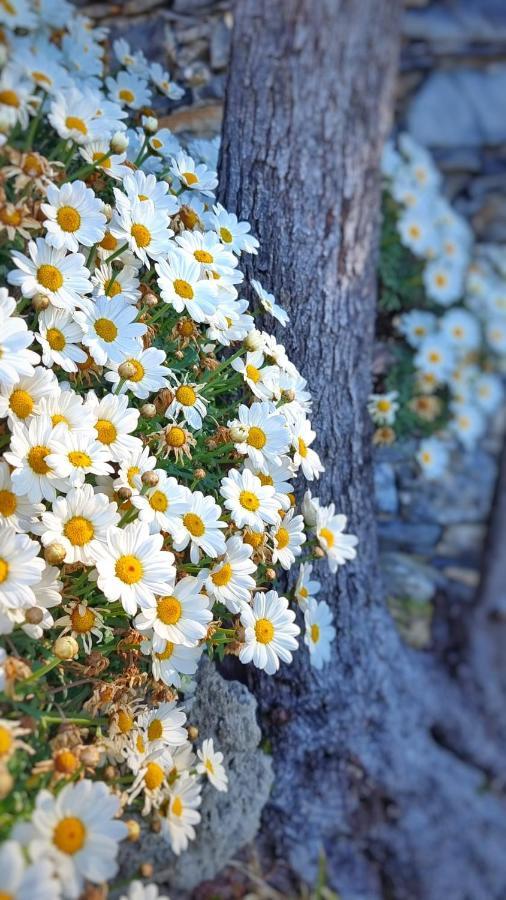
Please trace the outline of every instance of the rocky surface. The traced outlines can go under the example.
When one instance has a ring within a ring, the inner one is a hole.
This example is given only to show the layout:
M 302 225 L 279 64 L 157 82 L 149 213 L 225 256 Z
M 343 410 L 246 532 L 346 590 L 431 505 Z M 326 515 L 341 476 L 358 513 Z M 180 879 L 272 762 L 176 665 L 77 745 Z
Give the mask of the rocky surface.
M 161 836 L 155 833 L 144 832 L 139 842 L 123 844 L 121 870 L 126 878 L 137 874 L 141 864 L 152 863 L 154 867 L 154 879 L 168 888 L 173 896 L 182 897 L 202 881 L 212 878 L 242 847 L 253 839 L 259 826 L 261 812 L 268 798 L 273 777 L 270 757 L 259 748 L 261 734 L 256 718 L 256 700 L 246 687 L 238 682 L 225 680 L 207 659 L 203 657 L 198 674 L 198 687 L 193 699 L 186 702 L 189 723 L 198 727 L 200 738 L 212 737 L 223 754 L 229 780 L 228 793 L 217 792 L 210 784 L 204 786 L 201 810 L 202 820 L 197 828 L 197 838 L 181 856 L 176 857 Z

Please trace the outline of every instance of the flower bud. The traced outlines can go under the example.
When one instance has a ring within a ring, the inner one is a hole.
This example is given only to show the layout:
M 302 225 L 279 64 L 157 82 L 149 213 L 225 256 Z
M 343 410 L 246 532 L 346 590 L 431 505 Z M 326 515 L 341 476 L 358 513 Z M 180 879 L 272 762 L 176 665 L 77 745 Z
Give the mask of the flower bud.
M 25 621 L 27 624 L 36 625 L 40 624 L 42 622 L 44 614 L 42 609 L 36 606 L 28 608 L 25 612 Z
M 272 568 L 267 568 L 265 572 L 265 575 L 268 580 L 273 581 L 276 577 L 276 573 L 274 569 Z
M 59 565 L 63 563 L 66 555 L 66 550 L 61 543 L 53 542 L 46 547 L 44 551 L 44 557 L 47 563 L 51 565 Z
M 199 730 L 197 726 L 193 725 L 190 725 L 187 727 L 188 739 L 192 742 L 196 741 L 199 735 Z
M 153 116 L 143 116 L 141 122 L 142 120 L 142 125 L 145 132 L 151 134 L 155 134 L 158 129 L 158 120 Z
M 156 417 L 157 413 L 156 406 L 152 403 L 147 403 L 142 405 L 140 409 L 140 413 L 143 418 L 150 419 Z
M 159 478 L 155 471 L 151 470 L 142 473 L 141 480 L 144 486 L 150 487 L 154 487 L 159 483 Z
M 130 819 L 125 822 L 128 830 L 128 841 L 134 842 L 138 840 L 140 836 L 141 831 L 139 823 L 135 819 Z
M 104 777 L 106 781 L 111 781 L 118 777 L 118 772 L 116 768 L 112 765 L 107 765 L 104 770 Z
M 203 468 L 197 468 L 194 472 L 194 478 L 198 480 L 201 480 L 205 478 L 207 473 L 206 472 Z
M 140 873 L 143 878 L 151 878 L 153 875 L 154 868 L 152 863 L 148 862 L 145 862 L 140 865 L 139 870 Z
M 176 358 L 180 360 L 184 358 L 184 354 L 182 350 L 176 350 L 174 355 L 175 355 Z
M 79 752 L 79 759 L 85 767 L 95 769 L 100 761 L 100 749 L 95 745 L 87 745 Z
M 145 294 L 144 299 L 145 304 L 150 308 L 155 308 L 158 304 L 158 299 L 154 293 L 150 292 L 150 293 Z
M 122 379 L 126 380 L 130 379 L 135 376 L 136 372 L 136 368 L 134 364 L 127 360 L 118 365 L 118 373 Z
M 53 645 L 53 652 L 56 657 L 62 660 L 71 660 L 78 656 L 79 652 L 79 646 L 76 639 L 70 635 L 64 635 L 57 638 Z
M 49 299 L 45 294 L 37 293 L 32 299 L 32 305 L 35 311 L 38 312 L 48 309 L 50 303 Z
M 110 147 L 113 152 L 118 154 L 123 153 L 127 149 L 129 141 L 127 136 L 125 132 L 121 131 L 117 131 L 112 137 L 110 141 Z
M 120 488 L 117 492 L 119 499 L 123 502 L 130 500 L 132 496 L 132 490 L 128 487 L 125 486 Z
M 5 767 L 0 770 L 0 799 L 5 799 L 11 791 L 14 785 L 14 780 L 11 774 Z
M 313 549 L 313 553 L 314 557 L 319 558 L 323 558 L 325 557 L 325 553 L 324 551 L 321 547 L 317 546 Z
M 112 216 L 113 211 L 111 205 L 107 203 L 103 203 L 102 206 L 102 212 L 105 216 L 107 222 L 111 222 Z
M 258 330 L 254 329 L 250 332 L 249 332 L 244 341 L 245 346 L 249 351 L 253 351 L 261 349 L 263 345 L 263 339 L 261 334 Z
M 230 427 L 230 434 L 231 440 L 235 443 L 242 443 L 247 439 L 249 430 L 248 427 L 241 424 L 237 424 Z

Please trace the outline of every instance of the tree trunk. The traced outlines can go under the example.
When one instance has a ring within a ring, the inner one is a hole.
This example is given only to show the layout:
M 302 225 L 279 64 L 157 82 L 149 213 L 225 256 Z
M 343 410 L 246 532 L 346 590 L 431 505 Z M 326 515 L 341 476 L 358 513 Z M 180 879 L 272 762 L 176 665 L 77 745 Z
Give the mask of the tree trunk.
M 261 243 L 260 254 L 246 263 L 247 274 L 259 278 L 290 313 L 292 323 L 278 335 L 308 381 L 315 399 L 313 419 L 326 472 L 318 487 L 319 496 L 350 516 L 350 527 L 360 538 L 358 559 L 340 571 L 337 581 L 324 575 L 324 596 L 333 608 L 338 633 L 331 663 L 320 675 L 310 668 L 304 650 L 274 678 L 255 676 L 252 683 L 261 709 L 263 731 L 271 741 L 276 773 L 274 790 L 264 816 L 260 839 L 266 861 L 273 864 L 273 880 L 290 897 L 292 876 L 314 883 L 321 849 L 326 853 L 329 883 L 346 898 L 429 898 L 433 900 L 503 898 L 506 892 L 505 813 L 501 799 L 486 790 L 479 747 L 485 742 L 483 723 L 469 720 L 473 749 L 461 760 L 439 737 L 438 723 L 456 707 L 454 731 L 467 733 L 460 692 L 447 676 L 402 644 L 380 594 L 373 502 L 370 436 L 365 407 L 370 388 L 375 309 L 376 245 L 379 210 L 379 157 L 387 129 L 396 63 L 400 9 L 393 0 L 237 0 L 220 163 L 221 201 L 251 223 Z M 489 753 L 491 766 L 501 754 Z

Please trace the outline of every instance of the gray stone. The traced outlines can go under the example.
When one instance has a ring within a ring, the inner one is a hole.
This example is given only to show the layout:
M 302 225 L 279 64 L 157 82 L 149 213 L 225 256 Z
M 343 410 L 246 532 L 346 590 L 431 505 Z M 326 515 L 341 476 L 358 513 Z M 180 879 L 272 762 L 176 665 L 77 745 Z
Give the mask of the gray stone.
M 378 528 L 380 547 L 388 549 L 401 549 L 424 554 L 432 550 L 440 538 L 442 529 L 438 524 L 421 521 L 413 522 L 399 521 L 379 521 Z
M 405 14 L 403 22 L 403 34 L 410 39 L 430 42 L 433 49 L 443 48 L 447 50 L 454 49 L 460 52 L 467 43 L 489 43 L 506 42 L 506 6 L 503 0 L 454 0 L 454 2 L 438 2 L 421 11 L 408 10 Z
M 468 559 L 475 561 L 481 557 L 482 546 L 486 530 L 484 524 L 478 523 L 457 523 L 459 524 L 449 525 L 444 531 L 441 540 L 436 549 L 438 555 L 443 557 L 452 558 L 457 558 L 464 556 Z
M 408 599 L 414 602 L 422 604 L 429 602 L 434 597 L 440 577 L 438 573 L 428 565 L 413 557 L 400 552 L 385 552 L 380 555 L 380 566 L 384 588 L 387 597 L 394 598 Z
M 482 70 L 461 68 L 434 72 L 429 76 L 413 100 L 407 118 L 409 130 L 416 140 L 431 147 L 479 146 L 485 144 L 497 145 L 506 140 L 506 64 L 499 63 Z
M 141 862 L 153 862 L 155 872 L 155 880 L 180 896 L 179 891 L 189 891 L 202 881 L 213 878 L 242 847 L 253 839 L 259 827 L 261 812 L 268 798 L 273 778 L 271 759 L 259 749 L 261 734 L 256 718 L 257 701 L 245 686 L 235 681 L 227 681 L 218 673 L 215 666 L 204 656 L 199 670 L 197 690 L 192 701 L 185 704 L 188 710 L 188 721 L 199 728 L 199 742 L 206 737 L 213 737 L 216 748 L 223 752 L 229 781 L 228 793 L 218 792 L 209 785 L 204 785 L 201 812 L 202 820 L 196 828 L 197 838 L 180 857 L 176 857 L 162 837 L 150 832 L 144 833 L 138 843 L 122 845 L 121 874 L 126 877 L 135 875 Z
M 224 19 L 219 19 L 213 29 L 211 34 L 210 45 L 210 58 L 212 68 L 216 70 L 223 69 L 227 66 L 229 55 L 231 35 L 231 30 L 227 25 Z
M 396 514 L 398 507 L 398 502 L 396 485 L 395 480 L 395 472 L 393 466 L 389 463 L 377 463 L 374 467 L 374 481 L 376 504 L 378 512 Z

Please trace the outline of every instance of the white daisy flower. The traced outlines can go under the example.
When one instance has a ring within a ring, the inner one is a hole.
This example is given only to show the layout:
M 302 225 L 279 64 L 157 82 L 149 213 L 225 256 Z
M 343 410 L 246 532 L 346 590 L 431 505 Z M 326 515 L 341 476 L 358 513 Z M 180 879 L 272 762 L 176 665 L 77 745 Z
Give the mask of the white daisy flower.
M 412 310 L 402 315 L 398 321 L 398 328 L 400 332 L 405 338 L 411 347 L 418 348 L 426 337 L 434 333 L 437 327 L 437 319 L 434 314 L 426 311 Z
M 422 204 L 417 204 L 415 208 L 408 208 L 400 217 L 398 221 L 397 226 L 402 243 L 407 247 L 417 256 L 427 256 L 435 246 L 439 247 L 440 243 L 431 213 L 430 208 Z
M 174 397 L 167 409 L 165 414 L 168 419 L 177 420 L 181 414 L 186 422 L 195 430 L 200 430 L 202 427 L 202 420 L 206 416 L 208 400 L 202 396 L 201 392 L 205 386 L 204 384 L 189 383 L 185 382 L 178 384 L 174 391 Z
M 367 407 L 373 421 L 379 425 L 393 425 L 399 408 L 398 397 L 398 391 L 394 390 L 384 394 L 373 394 L 369 396 Z
M 190 543 L 190 561 L 195 564 L 199 563 L 200 552 L 212 559 L 225 553 L 225 540 L 222 533 L 222 529 L 226 528 L 226 523 L 220 519 L 221 509 L 211 495 L 205 495 L 199 491 L 191 491 L 185 487 L 186 497 L 186 510 L 183 514 L 181 535 L 173 540 L 174 549 L 178 551 L 184 550 Z
M 195 827 L 200 821 L 201 817 L 198 809 L 201 803 L 200 786 L 196 778 L 186 773 L 177 779 L 171 789 L 166 813 L 161 822 L 161 833 L 168 838 L 174 853 L 178 855 L 187 848 L 189 840 L 193 840 L 196 836 Z
M 24 621 L 20 623 L 23 631 L 27 634 L 34 640 L 39 640 L 43 635 L 45 630 L 53 627 L 55 623 L 52 615 L 49 610 L 61 605 L 62 601 L 62 595 L 63 583 L 60 578 L 60 570 L 54 566 L 46 565 L 42 572 L 41 580 L 33 586 L 33 590 L 36 602 L 34 606 L 42 615 L 40 622 L 35 624 Z
M 150 200 L 156 210 L 165 210 L 171 217 L 180 209 L 178 200 L 169 190 L 167 182 L 158 180 L 154 174 L 146 173 L 141 170 L 132 171 L 128 168 L 128 173 L 122 181 L 122 192 L 115 190 L 115 195 L 118 206 L 131 205 L 136 202 L 143 203 Z
M 206 278 L 201 278 L 201 267 L 199 263 L 186 257 L 180 252 L 172 252 L 167 259 L 162 259 L 156 263 L 155 268 L 158 274 L 158 283 L 163 301 L 171 305 L 178 312 L 186 311 L 191 318 L 197 322 L 209 321 L 216 313 L 217 307 L 216 288 L 214 282 Z
M 305 478 L 310 481 L 318 478 L 324 469 L 319 456 L 310 446 L 317 434 L 312 430 L 310 422 L 303 413 L 295 417 L 290 424 L 290 428 L 292 436 L 292 445 L 294 448 L 294 455 L 293 459 L 294 465 L 297 469 L 301 468 Z
M 272 561 L 275 565 L 278 561 L 284 570 L 289 570 L 295 561 L 295 557 L 300 556 L 302 544 L 306 542 L 306 536 L 304 532 L 304 523 L 303 516 L 294 514 L 293 508 L 283 518 L 281 524 L 272 530 L 271 534 L 274 544 L 274 548 L 272 556 Z
M 423 439 L 420 443 L 416 458 L 421 468 L 423 473 L 427 478 L 437 480 L 443 475 L 447 468 L 449 461 L 449 452 L 447 446 L 440 440 L 434 437 Z
M 49 453 L 45 458 L 45 462 L 55 474 L 56 478 L 64 482 L 65 486 L 58 486 L 67 493 L 71 488 L 83 485 L 86 475 L 105 475 L 113 471 L 109 463 L 110 455 L 107 449 L 95 437 L 93 432 L 83 431 L 70 431 L 67 427 L 63 422 L 54 427 L 48 441 Z
M 125 357 L 134 356 L 140 348 L 140 340 L 148 328 L 145 324 L 135 321 L 138 314 L 137 309 L 127 304 L 118 303 L 112 304 L 106 297 L 99 297 L 94 304 L 81 311 L 75 313 L 75 319 L 82 329 L 83 333 L 82 343 L 89 348 L 89 352 L 98 365 L 105 365 L 108 360 L 115 362 L 121 362 Z
M 485 332 L 487 341 L 490 348 L 496 353 L 503 356 L 506 352 L 506 317 L 494 317 L 488 322 L 486 324 Z
M 325 601 L 318 602 L 311 596 L 307 602 L 304 615 L 305 630 L 304 643 L 309 647 L 310 661 L 312 666 L 319 670 L 330 660 L 331 650 L 331 644 L 335 638 L 336 630 L 332 623 L 333 619 L 330 608 Z
M 274 487 L 268 484 L 263 485 L 258 477 L 246 468 L 241 473 L 236 469 L 231 469 L 228 474 L 221 481 L 220 492 L 224 500 L 224 505 L 231 513 L 232 520 L 240 528 L 247 526 L 251 531 L 259 532 L 263 531 L 266 524 L 275 525 L 280 521 L 278 504 L 276 500 Z
M 119 900 L 170 900 L 166 894 L 159 894 L 159 890 L 158 886 L 154 884 L 146 885 L 139 881 L 133 881 L 129 886 L 127 894 L 122 894 Z
M 450 346 L 446 336 L 441 333 L 425 338 L 421 344 L 415 357 L 415 364 L 420 371 L 432 375 L 439 381 L 445 380 L 450 374 L 455 365 L 455 356 L 453 348 Z
M 107 176 L 117 180 L 122 180 L 130 171 L 128 167 L 124 165 L 126 158 L 126 153 L 112 153 L 109 142 L 105 140 L 95 140 L 81 147 L 79 153 L 87 164 L 93 165 L 98 169 L 103 171 Z
M 464 272 L 463 268 L 443 260 L 433 260 L 424 268 L 423 277 L 424 284 L 428 297 L 437 303 L 443 306 L 448 306 L 454 303 L 462 296 Z
M 118 103 L 131 109 L 137 110 L 144 106 L 149 106 L 151 101 L 152 95 L 149 89 L 147 81 L 142 78 L 138 75 L 130 72 L 120 71 L 115 78 L 108 76 L 105 80 L 110 97 Z
M 85 484 L 72 490 L 64 497 L 59 497 L 54 501 L 51 511 L 44 512 L 42 519 L 43 526 L 42 541 L 45 546 L 55 542 L 62 545 L 66 550 L 65 562 L 69 564 L 80 562 L 91 566 L 94 561 L 94 552 L 97 542 L 105 543 L 107 530 L 112 525 L 116 525 L 120 519 L 116 503 L 110 503 L 105 494 L 95 493 L 91 484 Z
M 182 538 L 183 526 L 182 517 L 188 507 L 186 489 L 179 484 L 174 477 L 169 477 L 163 469 L 155 469 L 155 473 L 158 477 L 157 485 L 149 489 L 144 493 L 132 496 L 132 503 L 139 511 L 139 521 L 145 522 L 149 525 L 151 533 L 160 532 L 168 532 L 174 539 Z
M 180 143 L 174 134 L 167 128 L 160 128 L 149 140 L 149 144 L 152 150 L 161 156 L 167 158 L 177 154 L 180 148 Z M 178 210 L 180 206 L 180 197 L 175 198 L 178 205 Z
M 312 580 L 312 575 L 313 565 L 310 563 L 301 563 L 294 591 L 294 594 L 298 602 L 300 607 L 304 610 L 307 604 L 309 598 L 313 597 L 321 590 L 321 583 L 316 580 Z
M 29 30 L 37 26 L 37 18 L 27 0 L 13 0 L 11 2 L 0 5 L 0 22 L 14 31 L 17 27 Z
M 39 355 L 28 348 L 33 343 L 34 337 L 33 332 L 28 330 L 26 323 L 21 317 L 12 315 L 15 309 L 15 300 L 9 296 L 6 287 L 0 287 L 0 382 L 3 386 L 14 385 L 21 376 L 29 376 L 33 374 L 35 365 L 39 362 Z
M 216 231 L 225 247 L 231 250 L 238 255 L 243 252 L 257 254 L 259 244 L 257 239 L 249 233 L 251 228 L 250 224 L 245 221 L 240 222 L 235 214 L 227 212 L 221 204 L 217 203 L 212 207 L 212 213 L 209 213 L 208 220 L 210 226 Z
M 89 607 L 86 600 L 81 601 L 77 600 L 64 607 L 65 615 L 56 620 L 55 625 L 57 627 L 62 628 L 61 635 L 69 634 L 77 640 L 81 640 L 86 653 L 91 653 L 93 644 L 93 637 L 97 637 L 97 643 L 101 643 L 103 636 L 104 624 L 104 620 L 101 614 L 97 609 Z
M 140 298 L 138 270 L 136 266 L 124 265 L 121 270 L 115 270 L 112 265 L 104 262 L 96 268 L 91 277 L 94 288 L 95 294 L 99 296 L 105 296 L 116 303 L 136 304 Z
M 77 145 L 85 145 L 95 140 L 105 138 L 109 136 L 107 121 L 104 117 L 97 118 L 97 98 L 94 92 L 80 89 L 74 85 L 57 92 L 52 100 L 48 117 L 49 121 L 58 134 L 60 138 L 73 140 Z
M 481 341 L 481 332 L 480 325 L 476 317 L 471 313 L 464 309 L 453 309 L 445 313 L 441 320 L 441 329 L 443 333 L 447 338 L 451 346 L 460 351 L 465 352 L 477 349 L 480 345 Z
M 253 548 L 249 545 L 244 543 L 238 535 L 229 538 L 226 543 L 226 552 L 223 558 L 210 572 L 206 582 L 206 589 L 208 594 L 213 600 L 224 603 L 232 614 L 240 612 L 242 602 L 248 602 L 256 583 L 251 574 L 256 571 L 256 565 L 251 559 Z
M 290 443 L 290 433 L 285 420 L 272 403 L 266 401 L 253 403 L 250 408 L 240 404 L 238 412 L 238 419 L 227 423 L 232 432 L 232 437 L 238 451 L 242 454 L 247 455 L 256 468 L 266 473 L 268 462 L 280 463 L 282 455 L 287 454 Z
M 255 396 L 262 400 L 272 400 L 278 393 L 277 389 L 279 382 L 279 369 L 274 366 L 264 366 L 264 355 L 260 350 L 246 353 L 246 357 L 239 357 L 232 362 L 232 368 L 241 373 L 245 382 Z
M 53 431 L 53 426 L 50 419 L 46 417 L 36 416 L 26 425 L 14 423 L 11 436 L 10 450 L 4 453 L 5 460 L 13 467 L 12 478 L 13 491 L 18 495 L 26 495 L 31 502 L 37 503 L 44 499 L 50 501 L 55 499 L 57 489 L 61 490 L 66 487 L 66 483 L 63 479 L 57 478 L 55 471 L 49 463 L 48 458 L 51 453 L 50 441 Z
M 486 429 L 486 420 L 482 412 L 472 404 L 463 403 L 461 404 L 456 404 L 453 410 L 453 418 L 451 422 L 451 429 L 466 450 L 471 450 L 475 445 L 477 441 L 484 433 Z
M 41 203 L 41 210 L 48 217 L 43 223 L 47 230 L 46 242 L 51 246 L 61 249 L 78 252 L 79 244 L 90 247 L 104 238 L 106 218 L 103 212 L 103 203 L 95 195 L 92 189 L 88 188 L 83 181 L 77 181 L 64 183 L 60 189 L 53 184 L 49 184 L 47 188 L 47 195 L 48 203 Z
M 186 744 L 188 739 L 188 734 L 185 727 L 186 719 L 186 714 L 173 702 L 165 702 L 140 714 L 137 720 L 137 724 L 146 735 L 147 739 L 151 744 L 159 742 L 174 747 Z
M 295 613 L 289 609 L 287 599 L 278 595 L 276 591 L 272 590 L 265 593 L 255 593 L 252 607 L 244 605 L 241 614 L 241 622 L 245 629 L 245 642 L 239 654 L 240 661 L 245 664 L 252 662 L 258 668 L 263 670 L 268 674 L 274 674 L 279 668 L 280 660 L 287 663 L 292 662 L 292 651 L 298 648 L 297 638 L 301 630 L 295 623 Z
M 182 684 L 182 676 L 193 676 L 197 670 L 200 659 L 204 650 L 204 643 L 191 647 L 166 641 L 161 650 L 155 651 L 153 647 L 153 641 L 149 639 L 142 642 L 141 651 L 146 655 L 151 655 L 152 672 L 154 680 L 161 681 L 168 686 L 173 686 L 180 689 Z
M 149 75 L 152 82 L 158 89 L 163 94 L 171 100 L 179 100 L 184 94 L 184 89 L 171 79 L 169 74 L 163 68 L 159 63 L 152 63 L 149 68 Z
M 86 404 L 84 404 L 83 397 L 70 389 L 68 390 L 59 390 L 41 398 L 38 405 L 38 416 L 50 418 L 53 427 L 63 422 L 69 430 L 86 430 L 92 427 L 92 417 Z
M 3 70 L 0 76 L 0 115 L 10 128 L 19 122 L 24 130 L 28 127 L 30 114 L 35 111 L 34 100 L 34 87 L 31 81 L 25 78 L 17 67 L 7 65 Z
M 41 859 L 32 863 L 27 863 L 21 845 L 13 840 L 6 840 L 0 849 L 0 870 L 2 874 L 2 892 L 7 900 L 60 900 L 61 894 L 61 886 L 49 860 Z
M 202 748 L 198 749 L 197 754 L 200 761 L 197 765 L 197 773 L 207 776 L 210 782 L 218 791 L 225 792 L 228 790 L 228 779 L 223 762 L 223 754 L 215 750 L 212 739 L 207 739 L 203 741 Z
M 107 459 L 121 463 L 127 454 L 139 453 L 143 447 L 139 438 L 132 434 L 137 428 L 139 417 L 139 411 L 129 406 L 127 397 L 123 395 L 106 394 L 99 400 L 94 392 L 90 391 L 87 396 L 85 406 L 86 410 L 91 416 L 92 427 L 96 432 L 97 440 L 107 452 Z
M 41 409 L 41 401 L 44 396 L 57 394 L 58 390 L 58 381 L 53 371 L 41 366 L 34 369 L 33 375 L 21 377 L 15 385 L 0 386 L 0 418 L 8 417 L 9 425 L 17 422 L 27 424 L 35 415 L 40 415 Z
M 217 315 L 212 317 L 206 333 L 209 340 L 218 342 L 224 346 L 228 346 L 237 341 L 242 341 L 252 331 L 254 324 L 254 318 L 246 311 L 249 305 L 246 299 L 236 300 L 229 296 L 220 296 L 218 300 Z
M 282 457 L 280 464 L 270 461 L 266 462 L 267 474 L 256 468 L 249 458 L 245 463 L 245 468 L 248 469 L 259 478 L 262 485 L 270 485 L 274 487 L 275 493 L 275 498 L 278 509 L 289 510 L 294 499 L 293 488 L 291 481 L 295 476 L 293 465 L 290 457 Z
M 67 254 L 65 250 L 59 250 L 50 246 L 43 238 L 37 238 L 36 241 L 28 241 L 28 256 L 18 251 L 12 251 L 11 256 L 19 271 L 13 270 L 6 275 L 8 282 L 19 287 L 23 295 L 30 298 L 39 293 L 46 295 L 53 305 L 71 312 L 89 302 L 85 296 L 90 293 L 92 288 L 88 269 L 84 266 L 85 258 L 80 252 Z
M 166 211 L 155 208 L 151 201 L 137 201 L 133 203 L 126 203 L 117 206 L 110 224 L 110 233 L 122 243 L 126 243 L 131 251 L 139 258 L 144 265 L 149 265 L 149 258 L 159 260 L 168 254 L 170 246 L 170 238 L 173 234 L 168 224 L 169 220 Z
M 473 386 L 476 401 L 481 409 L 487 414 L 493 414 L 498 409 L 502 402 L 504 394 L 503 386 L 501 378 L 497 374 L 482 372 L 476 379 Z
M 143 447 L 141 446 L 123 455 L 119 465 L 118 475 L 114 482 L 114 489 L 117 491 L 123 488 L 128 488 L 135 494 L 142 490 L 142 475 L 146 472 L 154 469 L 157 462 L 156 458 L 149 455 L 149 447 Z
M 101 883 L 113 877 L 117 871 L 118 843 L 128 835 L 127 825 L 115 818 L 120 809 L 120 798 L 111 793 L 105 783 L 84 779 L 76 783 L 67 784 L 56 796 L 45 790 L 39 791 L 30 821 L 23 830 L 32 860 L 48 859 L 53 862 L 66 897 L 77 898 L 84 887 L 85 879 L 94 883 Z
M 274 295 L 266 291 L 257 279 L 251 279 L 251 284 L 257 295 L 263 308 L 269 313 L 284 327 L 289 320 L 289 315 L 276 301 Z
M 156 595 L 163 596 L 168 584 L 172 584 L 175 578 L 174 557 L 172 553 L 162 550 L 163 538 L 160 534 L 149 535 L 148 525 L 138 522 L 133 522 L 120 529 L 116 527 L 110 528 L 107 533 L 107 544 L 96 547 L 96 566 L 98 574 L 97 585 L 109 601 L 121 600 L 124 609 L 130 615 L 135 615 L 140 603 L 145 604 L 153 603 Z
M 130 752 L 127 757 L 127 763 L 137 775 L 128 791 L 129 804 L 133 801 L 143 792 L 144 802 L 141 815 L 146 816 L 154 809 L 159 809 L 166 796 L 168 787 L 168 776 L 173 768 L 173 762 L 171 750 L 167 747 L 158 746 L 155 750 L 148 751 L 146 755 L 142 754 L 143 758 L 139 759 L 134 752 Z M 143 740 L 143 732 L 139 733 Z
M 14 491 L 9 467 L 6 462 L 0 460 L 0 526 L 9 526 L 19 533 L 33 530 L 34 525 L 40 517 L 45 508 L 43 504 L 31 502 L 25 495 L 18 496 Z
M 139 399 L 144 399 L 157 392 L 162 388 L 167 387 L 167 377 L 172 374 L 170 369 L 163 365 L 166 359 L 166 353 L 162 350 L 155 347 L 150 347 L 138 351 L 135 356 L 127 357 L 121 362 L 131 363 L 135 370 L 134 375 L 124 381 L 119 392 L 129 391 Z M 120 363 L 115 363 L 113 370 L 106 373 L 104 377 L 116 387 L 121 380 L 117 370 Z
M 14 609 L 28 607 L 35 605 L 35 596 L 32 588 L 41 580 L 41 576 L 45 566 L 44 560 L 38 556 L 41 545 L 24 534 L 17 534 L 11 527 L 3 526 L 0 529 L 0 606 Z
M 184 258 L 198 263 L 200 267 L 202 276 L 207 272 L 227 273 L 229 269 L 237 267 L 237 259 L 231 251 L 225 249 L 214 231 L 203 232 L 193 231 L 186 231 L 176 237 L 176 241 Z
M 42 362 L 46 367 L 58 366 L 67 372 L 77 372 L 78 364 L 86 361 L 87 355 L 79 345 L 82 339 L 83 333 L 81 328 L 65 309 L 49 308 L 40 312 L 38 322 L 39 329 L 36 336 L 42 348 Z
M 182 150 L 172 159 L 170 169 L 172 174 L 181 182 L 183 186 L 190 190 L 195 190 L 212 197 L 214 190 L 217 186 L 218 180 L 215 172 L 208 169 L 208 167 L 202 164 L 196 164 L 194 160 Z
M 358 543 L 358 539 L 355 535 L 343 533 L 347 523 L 347 517 L 342 514 L 335 514 L 335 505 L 332 503 L 327 507 L 318 506 L 317 512 L 316 535 L 320 545 L 327 555 L 330 571 L 335 574 L 339 565 L 343 565 L 349 560 L 353 560 L 356 556 L 355 548 Z

